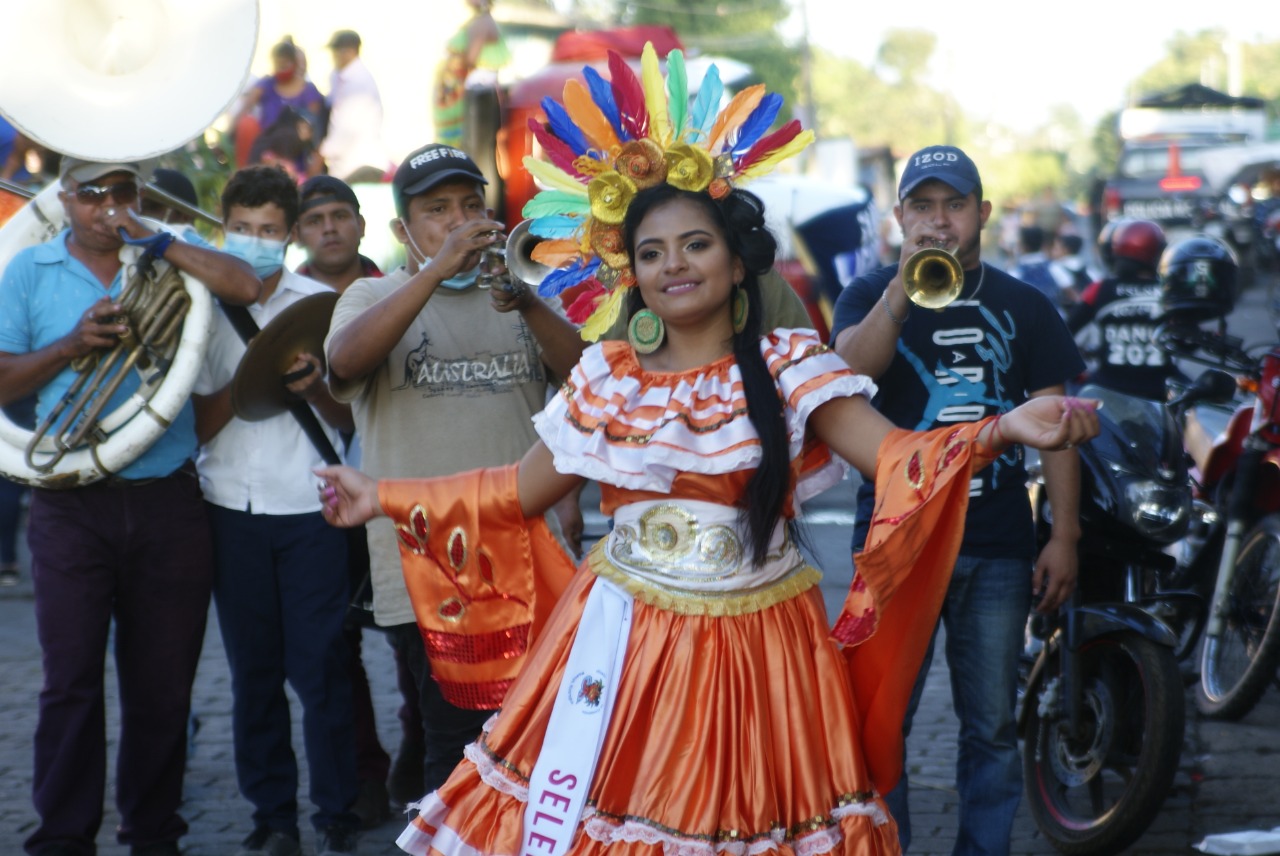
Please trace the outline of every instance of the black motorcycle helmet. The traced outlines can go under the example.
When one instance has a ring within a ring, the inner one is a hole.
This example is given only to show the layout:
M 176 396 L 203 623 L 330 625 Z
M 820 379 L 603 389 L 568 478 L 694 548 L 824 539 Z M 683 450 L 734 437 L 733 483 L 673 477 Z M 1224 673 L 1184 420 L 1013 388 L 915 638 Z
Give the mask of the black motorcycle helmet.
M 1111 235 L 1110 245 L 1112 258 L 1117 261 L 1124 259 L 1130 261 L 1147 270 L 1155 271 L 1167 244 L 1165 234 L 1159 225 L 1149 220 L 1138 219 L 1119 223 Z
M 1221 241 L 1205 236 L 1196 236 L 1182 241 L 1168 248 L 1160 260 L 1158 273 L 1161 283 L 1161 304 L 1164 315 L 1169 321 L 1194 323 L 1225 317 L 1233 307 L 1236 295 L 1238 266 L 1233 252 Z

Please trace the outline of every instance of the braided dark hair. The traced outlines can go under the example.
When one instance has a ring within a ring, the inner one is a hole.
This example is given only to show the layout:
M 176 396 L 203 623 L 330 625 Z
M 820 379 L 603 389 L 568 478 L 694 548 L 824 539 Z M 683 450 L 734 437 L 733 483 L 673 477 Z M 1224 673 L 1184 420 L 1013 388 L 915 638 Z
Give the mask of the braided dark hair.
M 638 192 L 628 209 L 623 226 L 627 251 L 634 267 L 636 230 L 654 208 L 678 199 L 690 200 L 706 211 L 727 242 L 731 254 L 741 260 L 746 272 L 740 285 L 750 303 L 744 329 L 734 335 L 733 352 L 743 380 L 749 417 L 762 445 L 762 459 L 747 485 L 741 504 L 749 534 L 752 557 L 756 565 L 763 564 L 773 532 L 782 517 L 790 481 L 789 445 L 781 398 L 759 347 L 763 324 L 760 277 L 772 268 L 778 243 L 765 224 L 763 202 L 752 193 L 736 189 L 718 201 L 706 193 L 687 191 L 662 183 Z M 628 316 L 645 306 L 637 287 L 628 292 Z

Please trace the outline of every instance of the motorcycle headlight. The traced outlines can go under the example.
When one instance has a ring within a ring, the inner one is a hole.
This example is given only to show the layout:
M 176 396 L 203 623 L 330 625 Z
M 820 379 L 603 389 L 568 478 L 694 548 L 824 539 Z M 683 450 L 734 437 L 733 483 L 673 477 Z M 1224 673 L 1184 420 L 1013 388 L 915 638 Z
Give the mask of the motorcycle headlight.
M 1125 488 L 1125 500 L 1133 526 L 1146 537 L 1162 543 L 1170 543 L 1183 536 L 1188 526 L 1191 503 L 1189 492 L 1184 488 L 1149 480 L 1139 480 L 1128 483 Z

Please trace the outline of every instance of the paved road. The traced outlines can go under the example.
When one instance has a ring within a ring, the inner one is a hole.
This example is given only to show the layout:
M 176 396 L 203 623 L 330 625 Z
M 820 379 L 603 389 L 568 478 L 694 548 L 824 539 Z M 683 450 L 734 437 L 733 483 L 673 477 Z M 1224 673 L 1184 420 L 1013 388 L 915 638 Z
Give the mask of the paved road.
M 1271 690 L 1251 716 L 1236 724 L 1210 723 L 1189 715 L 1181 766 L 1162 813 L 1131 853 L 1152 856 L 1186 853 L 1208 833 L 1280 827 L 1280 690 Z M 237 794 L 232 767 L 229 682 L 221 641 L 211 616 L 194 695 L 194 709 L 199 721 L 189 765 L 184 813 L 192 828 L 183 845 L 189 856 L 227 856 L 248 831 L 249 808 Z M 31 745 L 41 670 L 24 555 L 24 582 L 16 588 L 0 590 L 0 854 L 17 854 L 36 821 L 30 805 Z M 956 824 L 957 803 L 953 787 L 956 721 L 951 710 L 945 669 L 940 656 L 931 671 L 911 742 L 908 764 L 913 778 L 914 855 L 933 856 L 949 853 Z M 810 539 L 827 575 L 823 591 L 832 610 L 841 602 L 851 574 L 848 546 L 852 485 L 846 482 L 806 506 Z M 394 750 L 397 698 L 390 652 L 375 632 L 366 631 L 365 657 L 384 743 Z M 1268 334 L 1260 291 L 1247 293 L 1231 326 L 1248 341 L 1259 341 Z M 1054 853 L 1022 808 L 1016 821 L 1014 855 Z M 359 851 L 366 856 L 398 853 L 391 843 L 402 825 L 396 820 L 364 835 Z M 104 856 L 126 856 L 127 849 L 114 843 L 115 814 L 109 798 L 98 852 Z M 117 728 L 113 666 L 107 662 L 108 726 L 112 753 Z M 314 843 L 308 836 L 303 845 L 313 854 Z

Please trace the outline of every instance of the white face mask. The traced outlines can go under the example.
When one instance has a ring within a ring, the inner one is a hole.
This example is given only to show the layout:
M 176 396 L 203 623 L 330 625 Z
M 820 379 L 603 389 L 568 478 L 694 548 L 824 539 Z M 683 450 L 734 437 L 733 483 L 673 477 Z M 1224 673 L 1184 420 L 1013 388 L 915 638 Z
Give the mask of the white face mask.
M 441 286 L 452 290 L 463 290 L 473 285 L 479 273 L 479 264 L 472 269 L 460 272 L 440 283 Z M 417 245 L 404 220 L 399 219 L 407 239 L 410 257 L 417 265 L 420 270 L 426 267 L 431 260 Z

